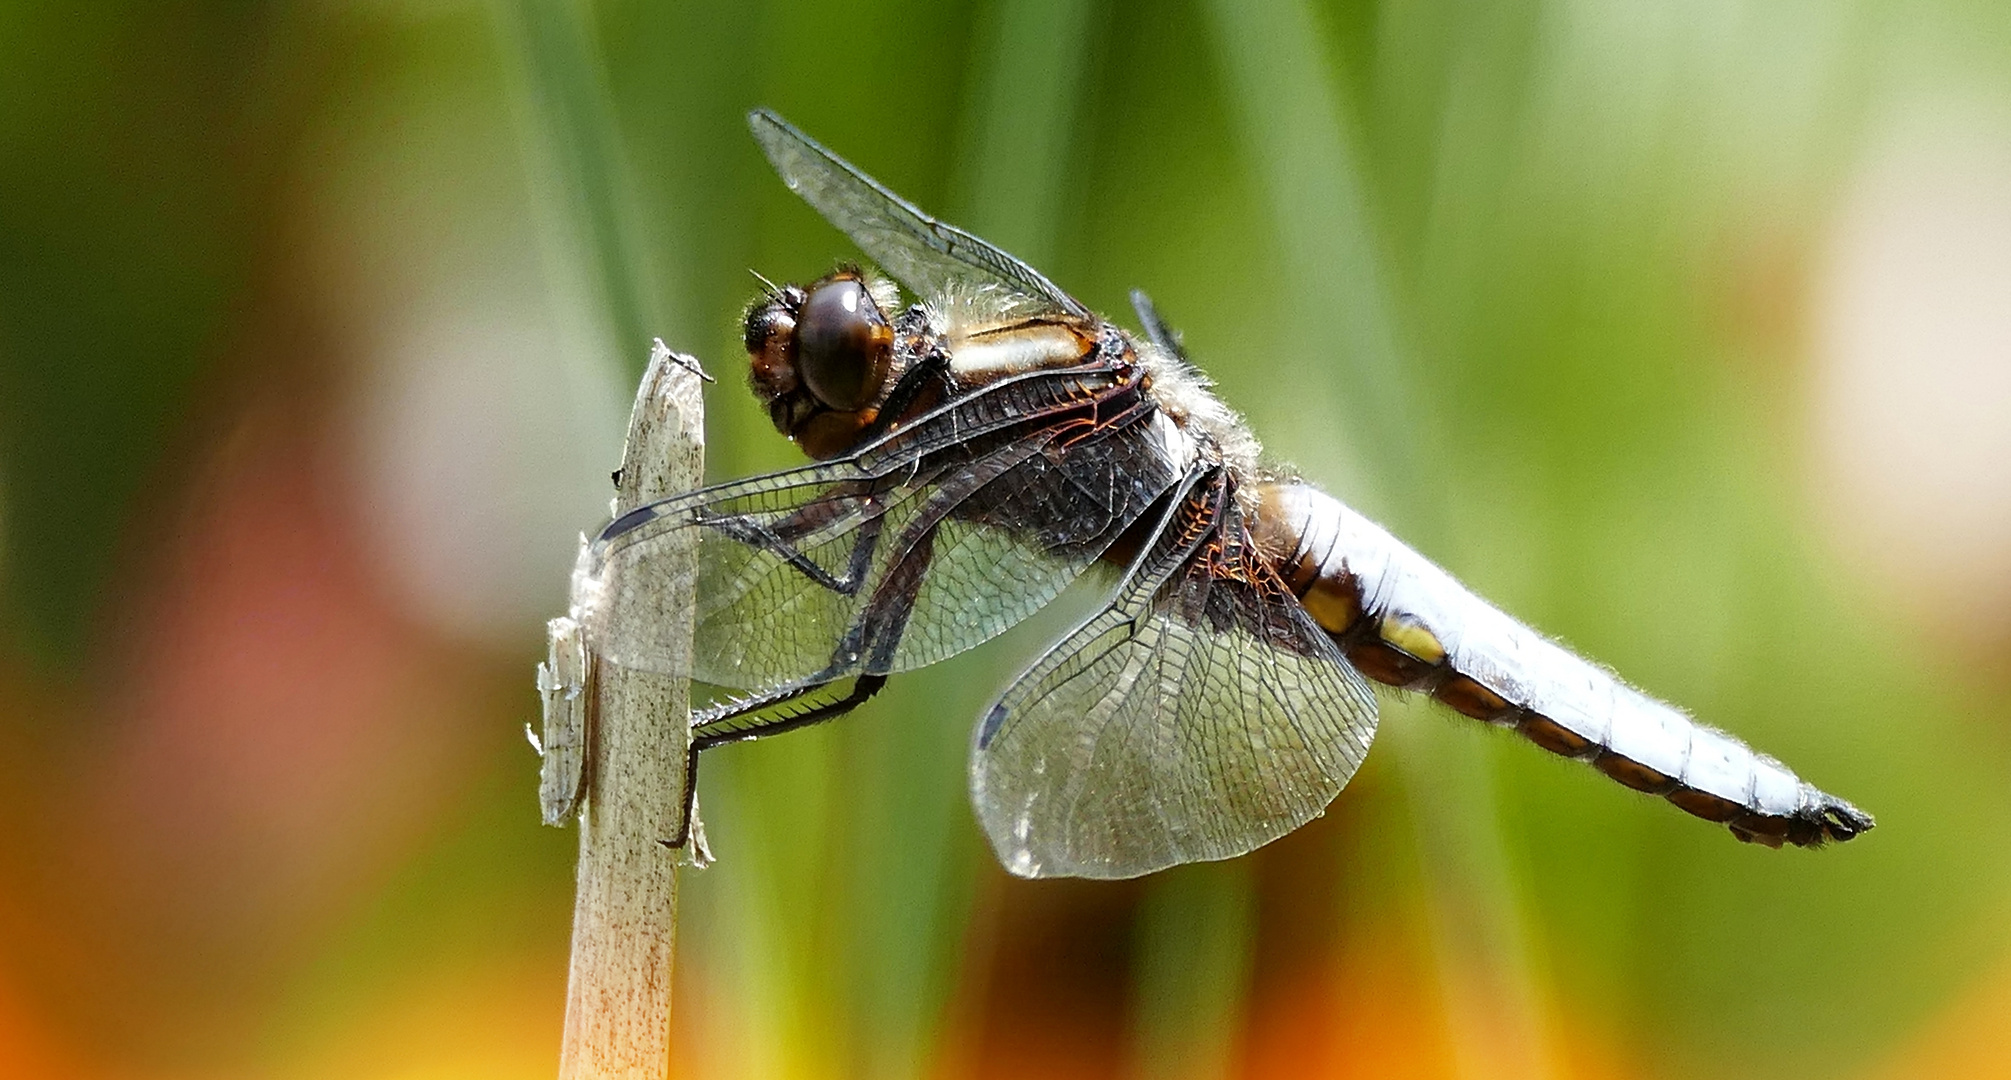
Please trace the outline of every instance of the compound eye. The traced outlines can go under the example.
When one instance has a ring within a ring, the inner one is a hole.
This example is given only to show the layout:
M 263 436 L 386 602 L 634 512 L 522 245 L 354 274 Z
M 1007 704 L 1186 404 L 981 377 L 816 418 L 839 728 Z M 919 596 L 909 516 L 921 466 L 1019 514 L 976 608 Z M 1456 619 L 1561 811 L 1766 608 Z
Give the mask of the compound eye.
M 855 277 L 836 277 L 812 286 L 796 318 L 797 370 L 805 386 L 824 404 L 835 411 L 850 412 L 864 408 L 878 396 L 891 363 L 893 334 L 890 327 L 866 288 Z
M 792 354 L 795 323 L 784 301 L 777 300 L 750 310 L 745 323 L 744 337 L 751 364 L 750 373 L 751 383 L 757 394 L 765 400 L 771 400 L 796 390 L 800 382 Z

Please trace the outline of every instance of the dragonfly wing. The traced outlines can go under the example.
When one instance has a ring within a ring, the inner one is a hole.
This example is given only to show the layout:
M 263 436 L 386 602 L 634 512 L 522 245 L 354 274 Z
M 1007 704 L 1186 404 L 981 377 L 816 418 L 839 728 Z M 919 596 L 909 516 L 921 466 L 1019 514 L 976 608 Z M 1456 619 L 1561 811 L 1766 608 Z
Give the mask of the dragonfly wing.
M 589 548 L 575 589 L 591 646 L 610 663 L 694 677 L 716 685 L 766 691 L 860 674 L 907 670 L 943 659 L 1007 629 L 1053 598 L 1174 482 L 1174 473 L 1159 425 L 1136 421 L 1093 440 L 1067 440 L 1077 429 L 1042 401 L 1068 392 L 1067 380 L 1047 377 L 985 393 L 917 423 L 900 442 L 877 444 L 849 458 L 699 490 L 646 506 L 610 524 Z M 696 588 L 692 651 L 679 653 L 667 602 L 679 577 Z M 993 415 L 1029 418 L 985 426 Z
M 1135 288 L 1129 293 L 1133 309 L 1148 340 L 1161 348 L 1174 358 L 1184 362 L 1188 360 L 1181 334 L 1166 323 L 1148 294 L 1141 289 Z
M 850 238 L 871 258 L 918 294 L 934 297 L 956 282 L 1002 287 L 1021 299 L 1029 309 L 1058 311 L 1083 319 L 1093 318 L 1087 308 L 1026 263 L 974 235 L 933 218 L 767 109 L 751 111 L 748 124 L 769 160 L 786 185 Z
M 972 760 L 973 799 L 984 828 L 1006 869 L 1021 876 L 1132 877 L 1181 863 L 1235 857 L 1275 839 L 1320 814 L 1359 767 L 1374 733 L 1377 707 L 1369 687 L 1254 550 L 1220 473 L 1187 489 L 1161 522 L 1156 538 L 1106 608 L 1065 638 L 1008 688 L 980 725 Z

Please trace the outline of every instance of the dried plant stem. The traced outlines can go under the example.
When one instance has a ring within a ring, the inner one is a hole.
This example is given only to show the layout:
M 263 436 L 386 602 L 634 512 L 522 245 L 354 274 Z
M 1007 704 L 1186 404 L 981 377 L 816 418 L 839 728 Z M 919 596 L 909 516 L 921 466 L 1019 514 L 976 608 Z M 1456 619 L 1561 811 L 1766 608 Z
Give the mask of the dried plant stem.
M 662 1078 L 667 1072 L 679 853 L 660 843 L 678 832 L 684 799 L 684 764 L 689 744 L 689 680 L 602 663 L 588 649 L 584 694 L 584 774 L 579 801 L 580 843 L 570 971 L 560 1078 Z M 636 398 L 617 484 L 616 513 L 697 485 L 702 473 L 703 417 L 697 372 L 659 342 Z M 690 612 L 687 574 L 685 597 L 666 597 L 666 611 Z M 689 641 L 689 619 L 681 631 Z

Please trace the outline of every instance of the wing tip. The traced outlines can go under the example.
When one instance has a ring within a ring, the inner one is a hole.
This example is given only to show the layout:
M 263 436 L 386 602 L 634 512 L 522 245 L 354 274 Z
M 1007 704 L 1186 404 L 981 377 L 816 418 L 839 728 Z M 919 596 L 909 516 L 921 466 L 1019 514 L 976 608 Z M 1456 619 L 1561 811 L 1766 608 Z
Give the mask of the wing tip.
M 821 146 L 771 108 L 761 106 L 750 110 L 746 115 L 749 131 L 772 165 L 782 171 L 781 159 L 777 157 L 788 145 L 806 146 L 828 154 Z

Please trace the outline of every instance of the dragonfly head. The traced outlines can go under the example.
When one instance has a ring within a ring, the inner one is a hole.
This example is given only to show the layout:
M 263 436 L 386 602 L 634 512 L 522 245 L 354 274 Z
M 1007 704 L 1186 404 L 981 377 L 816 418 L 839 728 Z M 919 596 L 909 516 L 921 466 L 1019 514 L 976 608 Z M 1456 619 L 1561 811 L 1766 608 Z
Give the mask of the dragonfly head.
M 744 325 L 745 344 L 750 357 L 750 386 L 768 408 L 774 424 L 815 457 L 825 457 L 848 446 L 852 437 L 871 423 L 884 396 L 894 364 L 894 333 L 870 285 L 857 268 L 845 267 L 803 288 L 794 285 L 772 290 L 748 310 Z

